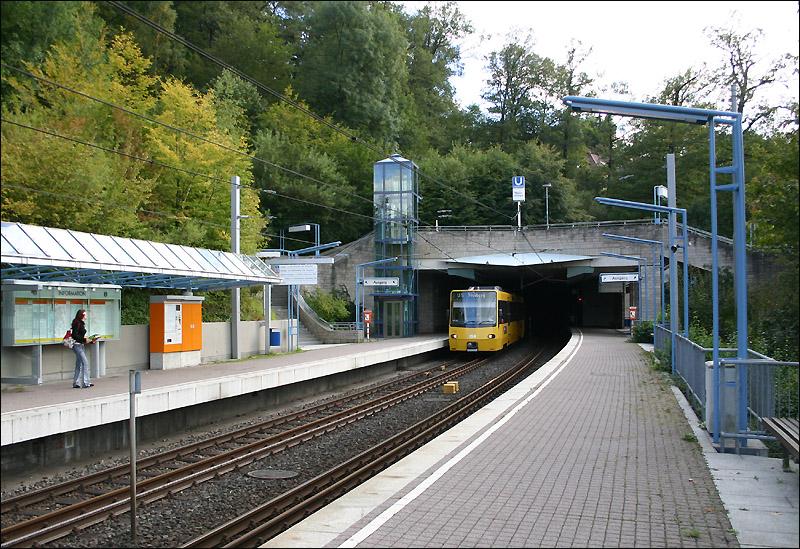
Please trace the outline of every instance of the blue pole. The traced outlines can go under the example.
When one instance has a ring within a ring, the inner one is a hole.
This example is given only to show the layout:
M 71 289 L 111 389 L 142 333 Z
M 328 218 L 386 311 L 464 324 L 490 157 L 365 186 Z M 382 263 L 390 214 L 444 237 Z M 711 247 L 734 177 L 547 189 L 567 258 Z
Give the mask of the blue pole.
M 746 359 L 748 355 L 747 291 L 746 266 L 746 231 L 745 190 L 742 123 L 740 114 L 733 123 L 732 139 L 733 143 L 734 193 L 734 240 L 735 274 L 737 316 L 737 358 Z M 739 406 L 738 428 L 740 432 L 747 428 L 747 366 L 741 363 L 737 368 L 738 372 Z
M 660 311 L 661 321 L 661 325 L 664 325 L 665 317 L 664 311 L 665 309 L 665 296 L 664 273 L 664 259 L 663 242 L 659 242 L 660 264 L 660 273 L 661 295 L 661 306 Z
M 682 213 L 683 221 L 682 225 L 683 233 L 683 278 L 684 282 L 683 293 L 684 308 L 683 312 L 684 320 L 684 336 L 689 340 L 689 297 L 688 280 L 689 282 L 688 271 L 689 266 L 688 257 L 688 241 L 687 216 L 685 212 Z
M 713 119 L 709 122 L 709 135 L 710 191 L 711 223 L 712 239 L 711 243 L 712 253 L 712 332 L 713 392 L 714 396 L 713 417 L 713 441 L 718 444 L 720 440 L 720 400 L 721 396 L 720 383 L 719 331 L 719 315 L 718 266 L 718 233 L 716 176 L 715 123 Z

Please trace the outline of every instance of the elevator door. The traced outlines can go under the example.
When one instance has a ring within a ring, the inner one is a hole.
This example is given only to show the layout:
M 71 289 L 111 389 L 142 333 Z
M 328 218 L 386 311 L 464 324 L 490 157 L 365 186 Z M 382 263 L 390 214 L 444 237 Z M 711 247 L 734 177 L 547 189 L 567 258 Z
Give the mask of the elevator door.
M 384 322 L 384 337 L 403 337 L 403 301 L 385 301 L 384 306 L 383 316 Z

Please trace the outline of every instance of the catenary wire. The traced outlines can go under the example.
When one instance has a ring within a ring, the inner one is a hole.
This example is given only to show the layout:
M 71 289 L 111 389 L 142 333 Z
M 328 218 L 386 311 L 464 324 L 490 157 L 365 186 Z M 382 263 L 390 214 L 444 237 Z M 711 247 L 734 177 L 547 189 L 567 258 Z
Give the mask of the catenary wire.
M 351 140 L 378 154 L 386 157 L 394 162 L 402 165 L 402 162 L 395 159 L 389 154 L 371 145 L 357 136 L 345 131 L 282 94 L 270 88 L 222 60 L 207 52 L 198 46 L 137 12 L 125 5 L 119 2 L 107 0 L 108 4 L 149 26 L 158 32 L 180 43 L 206 58 L 274 96 Z M 417 167 L 417 171 L 420 175 L 444 188 L 451 190 L 465 198 L 489 210 L 502 216 L 507 215 L 485 204 L 471 196 L 462 193 L 426 174 Z

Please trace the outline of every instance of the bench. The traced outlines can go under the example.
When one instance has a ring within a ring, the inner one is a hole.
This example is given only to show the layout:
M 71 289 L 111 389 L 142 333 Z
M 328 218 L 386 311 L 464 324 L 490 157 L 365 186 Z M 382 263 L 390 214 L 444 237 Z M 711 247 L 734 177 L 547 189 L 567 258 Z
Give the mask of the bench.
M 773 434 L 776 438 L 784 447 L 784 457 L 783 464 L 784 470 L 789 470 L 789 452 L 793 455 L 795 460 L 800 459 L 798 449 L 799 441 L 798 427 L 799 423 L 797 418 L 779 418 L 773 417 L 771 418 L 763 418 L 762 420 L 767 432 Z

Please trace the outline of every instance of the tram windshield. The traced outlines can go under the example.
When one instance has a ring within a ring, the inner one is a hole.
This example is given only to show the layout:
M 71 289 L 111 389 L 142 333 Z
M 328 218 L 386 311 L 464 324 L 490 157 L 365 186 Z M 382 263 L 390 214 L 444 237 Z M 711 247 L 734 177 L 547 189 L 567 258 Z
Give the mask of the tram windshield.
M 457 292 L 452 294 L 451 312 L 450 325 L 456 327 L 496 326 L 497 322 L 497 309 L 496 305 L 497 299 L 496 292 L 490 291 L 479 292 L 469 291 Z

